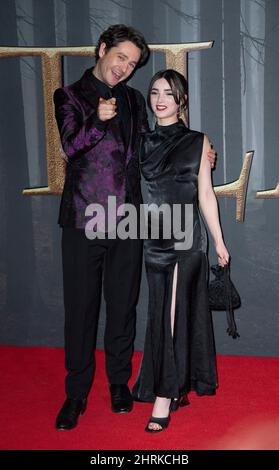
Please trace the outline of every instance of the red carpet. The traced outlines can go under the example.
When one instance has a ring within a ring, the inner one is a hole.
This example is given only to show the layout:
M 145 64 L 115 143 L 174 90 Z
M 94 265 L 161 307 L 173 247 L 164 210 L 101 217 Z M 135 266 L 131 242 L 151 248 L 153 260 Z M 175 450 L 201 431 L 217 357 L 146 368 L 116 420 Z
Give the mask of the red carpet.
M 190 394 L 191 405 L 174 413 L 169 428 L 162 433 L 151 435 L 143 432 L 152 408 L 151 404 L 135 403 L 133 412 L 125 415 L 113 414 L 110 410 L 108 387 L 104 371 L 104 352 L 97 351 L 97 368 L 94 386 L 91 392 L 86 414 L 80 417 L 80 425 L 70 432 L 56 431 L 54 427 L 55 417 L 64 400 L 64 354 L 62 349 L 40 348 L 0 347 L 1 367 L 1 408 L 0 449 L 87 449 L 91 450 L 118 449 L 144 450 L 149 449 L 182 449 L 186 450 L 201 449 L 279 449 L 279 358 L 260 358 L 254 357 L 218 356 L 219 388 L 216 397 L 197 397 L 194 393 Z M 141 355 L 137 352 L 134 356 L 134 375 L 131 381 L 135 378 Z

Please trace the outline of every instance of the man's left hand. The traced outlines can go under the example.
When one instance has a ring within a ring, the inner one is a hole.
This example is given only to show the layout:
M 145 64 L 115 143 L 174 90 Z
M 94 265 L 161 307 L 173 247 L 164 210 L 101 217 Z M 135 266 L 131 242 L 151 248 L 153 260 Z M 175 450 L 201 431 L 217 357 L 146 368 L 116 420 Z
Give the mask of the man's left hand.
M 208 159 L 211 165 L 212 170 L 215 166 L 216 165 L 217 153 L 214 149 L 212 143 L 211 145 L 211 149 L 208 151 L 207 156 Z

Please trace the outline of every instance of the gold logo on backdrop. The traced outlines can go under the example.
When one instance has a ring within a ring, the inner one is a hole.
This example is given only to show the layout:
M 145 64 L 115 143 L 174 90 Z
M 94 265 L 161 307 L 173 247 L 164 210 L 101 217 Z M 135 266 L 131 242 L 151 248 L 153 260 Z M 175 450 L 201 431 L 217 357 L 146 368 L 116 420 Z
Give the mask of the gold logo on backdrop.
M 239 223 L 244 221 L 244 217 L 246 198 L 249 177 L 253 156 L 255 152 L 251 151 L 245 154 L 243 162 L 242 167 L 239 178 L 235 181 L 227 184 L 213 187 L 216 195 L 216 196 L 223 197 L 236 198 L 236 219 Z
M 262 191 L 258 191 L 256 194 L 256 198 L 260 199 L 264 199 L 279 198 L 279 181 L 277 185 L 274 189 Z
M 30 47 L 0 47 L 0 58 L 5 57 L 36 56 L 41 57 L 42 63 L 43 90 L 44 106 L 47 171 L 48 185 L 44 187 L 27 188 L 23 190 L 23 195 L 48 195 L 61 194 L 63 189 L 65 170 L 65 164 L 58 131 L 54 114 L 53 94 L 56 89 L 62 86 L 61 60 L 63 56 L 94 56 L 95 47 L 34 48 Z M 236 220 L 242 222 L 244 218 L 245 204 L 250 170 L 253 156 L 253 152 L 247 152 L 245 156 L 239 178 L 234 182 L 219 186 L 214 188 L 215 192 L 218 197 L 232 197 L 236 199 Z M 150 49 L 155 52 L 164 52 L 166 59 L 166 67 L 175 69 L 181 73 L 188 75 L 188 53 L 199 50 L 211 48 L 214 42 L 201 42 L 199 43 L 167 44 L 157 45 L 151 45 Z M 274 190 L 257 192 L 256 198 L 272 198 L 279 197 L 279 182 Z

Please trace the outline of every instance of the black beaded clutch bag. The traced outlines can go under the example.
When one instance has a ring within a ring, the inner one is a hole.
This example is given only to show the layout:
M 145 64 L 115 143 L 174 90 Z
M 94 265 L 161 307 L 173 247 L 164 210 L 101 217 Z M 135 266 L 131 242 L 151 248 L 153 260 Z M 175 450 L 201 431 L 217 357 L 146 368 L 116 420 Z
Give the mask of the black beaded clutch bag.
M 209 283 L 209 305 L 211 310 L 226 311 L 227 317 L 227 321 L 228 325 L 227 332 L 235 340 L 239 335 L 237 331 L 237 328 L 234 317 L 234 309 L 239 308 L 241 304 L 241 300 L 239 294 L 236 289 L 230 278 L 230 274 L 229 265 L 222 267 L 218 265 L 212 265 L 211 268 L 212 273 L 215 275 L 215 279 L 211 280 Z

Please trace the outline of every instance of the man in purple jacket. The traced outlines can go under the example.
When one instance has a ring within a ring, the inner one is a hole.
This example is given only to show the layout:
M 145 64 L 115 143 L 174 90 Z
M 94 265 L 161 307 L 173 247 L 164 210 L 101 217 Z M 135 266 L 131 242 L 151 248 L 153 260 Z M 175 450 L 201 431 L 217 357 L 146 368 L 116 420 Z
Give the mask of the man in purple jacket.
M 149 129 L 144 99 L 139 91 L 127 86 L 125 82 L 133 72 L 148 60 L 149 50 L 143 35 L 132 28 L 124 25 L 112 25 L 100 36 L 96 50 L 96 64 L 94 68 L 88 69 L 77 83 L 56 90 L 54 96 L 55 112 L 63 149 L 67 158 L 65 182 L 60 208 L 59 223 L 63 229 L 62 242 L 63 277 L 65 316 L 65 362 L 67 373 L 65 386 L 67 398 L 56 419 L 56 429 L 70 430 L 77 425 L 79 415 L 85 413 L 88 393 L 92 384 L 95 366 L 94 354 L 103 282 L 106 305 L 105 351 L 106 355 L 106 370 L 110 388 L 112 412 L 123 413 L 131 411 L 133 402 L 127 383 L 131 374 L 131 360 L 135 333 L 136 307 L 141 277 L 142 255 L 142 243 L 140 239 L 111 239 L 87 238 L 85 229 L 88 219 L 84 212 L 90 203 L 100 203 L 107 214 L 108 206 L 108 196 L 116 196 L 116 208 L 127 201 L 138 208 L 142 201 L 137 151 L 140 135 Z M 214 153 L 210 157 L 214 162 Z
M 142 201 L 139 170 L 136 151 L 141 134 L 149 129 L 144 99 L 139 92 L 124 83 L 133 72 L 148 60 L 149 50 L 142 34 L 124 25 L 113 25 L 100 36 L 96 50 L 96 66 L 85 72 L 81 79 L 72 85 L 56 90 L 54 95 L 55 111 L 63 149 L 67 157 L 65 184 L 61 202 L 59 224 L 63 228 L 62 247 L 65 316 L 65 362 L 67 371 L 66 382 L 66 400 L 56 420 L 56 429 L 71 429 L 77 425 L 78 416 L 85 412 L 87 397 L 92 383 L 94 371 L 94 354 L 103 280 L 107 314 L 105 333 L 106 370 L 110 386 L 112 410 L 120 414 L 132 410 L 132 400 L 127 384 L 131 371 L 131 360 L 135 330 L 136 308 L 141 276 L 142 254 L 142 241 L 138 239 L 88 239 L 84 231 L 89 218 L 85 216 L 85 209 L 91 203 L 99 203 L 107 210 L 108 196 L 116 196 L 116 207 L 128 201 L 138 207 Z

